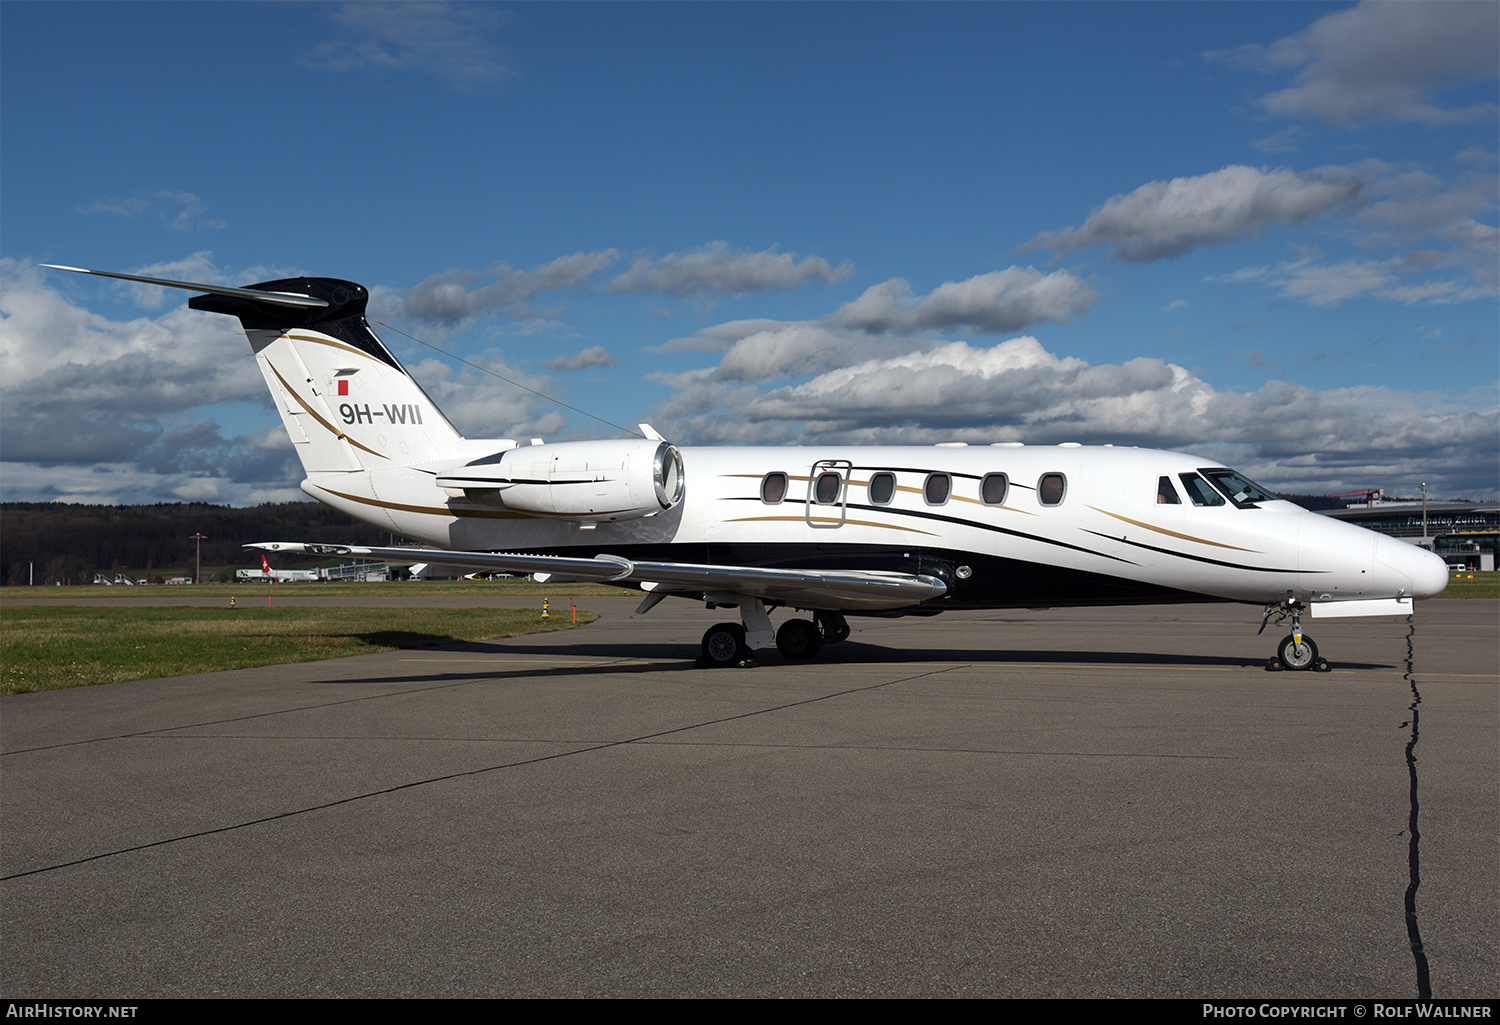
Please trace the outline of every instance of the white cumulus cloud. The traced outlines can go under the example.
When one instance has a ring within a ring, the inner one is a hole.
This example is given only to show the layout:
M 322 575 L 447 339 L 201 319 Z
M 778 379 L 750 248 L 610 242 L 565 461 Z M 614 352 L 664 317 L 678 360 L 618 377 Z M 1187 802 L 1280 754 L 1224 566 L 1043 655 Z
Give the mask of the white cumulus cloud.
M 561 257 L 527 271 L 517 270 L 504 263 L 494 265 L 485 276 L 473 271 L 449 270 L 429 277 L 400 295 L 396 303 L 386 293 L 381 295 L 381 304 L 399 306 L 400 311 L 418 320 L 451 328 L 480 316 L 502 311 L 513 317 L 530 316 L 532 312 L 527 304 L 541 292 L 560 290 L 578 285 L 618 260 L 618 251 L 609 249 L 596 252 L 580 252 Z M 490 283 L 471 287 L 484 276 L 494 278 Z
M 541 365 L 546 369 L 569 372 L 593 368 L 610 368 L 616 366 L 618 361 L 603 346 L 597 345 L 585 349 L 572 356 L 560 356 L 545 360 Z
M 923 297 L 913 299 L 910 284 L 899 277 L 868 288 L 859 298 L 843 305 L 826 319 L 830 324 L 875 334 L 965 328 L 976 333 L 1005 333 L 1038 323 L 1062 321 L 1088 310 L 1095 294 L 1068 270 L 1044 274 L 1033 268 L 1014 267 L 979 275 L 960 282 L 945 282 Z
M 1112 258 L 1128 262 L 1146 262 L 1179 256 L 1204 245 L 1219 245 L 1254 237 L 1273 225 L 1302 223 L 1354 202 L 1367 182 L 1340 169 L 1298 173 L 1287 169 L 1259 169 L 1242 165 L 1232 165 L 1205 175 L 1150 182 L 1125 195 L 1112 197 L 1080 226 L 1040 233 L 1027 242 L 1022 249 L 1052 249 L 1062 255 L 1093 246 L 1110 246 Z
M 1500 6 L 1486 0 L 1426 0 L 1422 2 L 1367 2 L 1324 16 L 1300 33 L 1264 47 L 1252 44 L 1231 52 L 1214 52 L 1205 56 L 1273 72 L 1297 71 L 1294 85 L 1263 96 L 1259 104 L 1272 113 L 1290 118 L 1315 119 L 1343 127 L 1377 120 L 1441 125 L 1494 120 L 1497 108 L 1492 102 L 1474 102 L 1460 107 L 1442 106 L 1436 99 L 1451 88 L 1494 79 L 1500 69 Z
M 803 383 L 765 389 L 715 378 L 711 370 L 671 380 L 678 392 L 651 416 L 654 424 L 682 443 L 929 444 L 943 441 L 1053 443 L 1071 441 L 1138 445 L 1201 453 L 1209 461 L 1233 465 L 1281 490 L 1316 492 L 1364 482 L 1399 488 L 1411 480 L 1436 480 L 1446 494 L 1494 495 L 1500 485 L 1493 470 L 1500 456 L 1500 413 L 1491 396 L 1474 403 L 1390 389 L 1363 387 L 1318 391 L 1296 384 L 1273 380 L 1251 394 L 1221 391 L 1188 369 L 1150 357 L 1100 365 L 1051 353 L 1033 337 L 1018 337 L 988 347 L 961 342 L 938 343 L 922 351 L 857 362 L 822 373 Z
M 844 279 L 853 271 L 848 261 L 834 268 L 822 257 L 810 256 L 798 260 L 796 254 L 779 252 L 775 248 L 754 252 L 733 250 L 724 241 L 715 241 L 701 248 L 684 253 L 673 253 L 655 260 L 642 256 L 635 259 L 629 270 L 616 277 L 609 286 L 612 290 L 624 293 L 646 292 L 663 293 L 684 297 L 707 293 L 735 295 L 769 291 L 792 291 L 809 281 L 829 285 Z

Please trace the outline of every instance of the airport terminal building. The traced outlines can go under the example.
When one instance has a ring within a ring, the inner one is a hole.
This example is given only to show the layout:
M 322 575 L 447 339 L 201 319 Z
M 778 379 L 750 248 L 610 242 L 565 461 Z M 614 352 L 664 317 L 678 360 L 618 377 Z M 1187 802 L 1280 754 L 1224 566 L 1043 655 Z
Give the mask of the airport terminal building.
M 1434 551 L 1455 570 L 1488 571 L 1496 569 L 1496 552 L 1500 545 L 1500 502 L 1375 501 L 1371 504 L 1352 506 L 1344 509 L 1322 510 L 1323 514 L 1413 542 Z

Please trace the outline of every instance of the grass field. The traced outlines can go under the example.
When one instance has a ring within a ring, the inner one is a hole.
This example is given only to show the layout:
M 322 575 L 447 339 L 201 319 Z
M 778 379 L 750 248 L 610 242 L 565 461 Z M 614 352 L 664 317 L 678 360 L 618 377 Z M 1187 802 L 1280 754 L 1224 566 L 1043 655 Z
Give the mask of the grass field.
M 0 618 L 0 695 L 325 659 L 461 641 L 482 640 L 572 628 L 566 610 L 543 622 L 539 609 L 402 609 L 395 617 L 389 609 L 351 608 L 266 608 L 253 602 L 234 611 L 227 608 L 227 590 L 220 589 L 226 596 L 226 607 L 8 606 Z M 597 619 L 596 613 L 578 611 L 579 625 Z M 137 588 L 98 588 L 139 593 Z
M 1500 598 L 1500 570 L 1491 572 L 1459 573 L 1450 573 L 1450 582 L 1441 597 L 1446 598 Z
M 600 595 L 637 595 L 641 592 L 599 584 L 539 584 L 528 581 L 459 581 L 292 583 L 275 585 L 234 583 L 230 584 L 114 586 L 31 587 L 21 586 L 0 588 L 0 604 L 8 597 L 27 598 L 67 597 L 155 599 L 166 605 L 176 598 L 221 597 L 227 606 L 229 595 L 235 595 L 241 604 L 259 598 L 262 605 L 268 593 L 276 596 L 353 597 L 498 597 L 535 596 L 539 605 L 543 597 L 574 597 Z

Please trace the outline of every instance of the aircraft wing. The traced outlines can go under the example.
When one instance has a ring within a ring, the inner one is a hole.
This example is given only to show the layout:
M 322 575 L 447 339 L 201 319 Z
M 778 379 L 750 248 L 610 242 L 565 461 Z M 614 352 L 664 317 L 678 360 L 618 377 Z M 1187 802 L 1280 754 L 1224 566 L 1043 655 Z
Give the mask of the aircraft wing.
M 875 571 L 792 569 L 639 561 L 606 554 L 587 558 L 387 547 L 265 542 L 244 546 L 258 551 L 379 560 L 395 564 L 427 563 L 479 570 L 535 574 L 541 582 L 593 582 L 635 585 L 650 593 L 697 597 L 710 594 L 755 597 L 768 602 L 812 609 L 877 611 L 907 607 L 945 594 L 946 584 L 932 576 Z

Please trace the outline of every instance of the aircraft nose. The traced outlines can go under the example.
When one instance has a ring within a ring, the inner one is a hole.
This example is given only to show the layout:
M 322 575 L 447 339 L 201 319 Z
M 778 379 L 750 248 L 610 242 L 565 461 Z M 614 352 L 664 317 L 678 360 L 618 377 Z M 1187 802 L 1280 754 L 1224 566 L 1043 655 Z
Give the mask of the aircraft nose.
M 1440 557 L 1413 544 L 1388 536 L 1381 536 L 1377 543 L 1377 555 L 1380 563 L 1409 581 L 1409 594 L 1415 598 L 1430 598 L 1440 594 L 1447 586 L 1449 577 L 1446 565 Z

